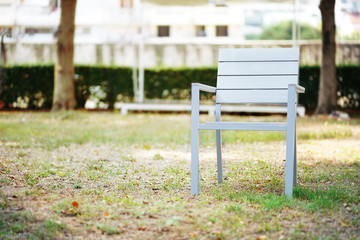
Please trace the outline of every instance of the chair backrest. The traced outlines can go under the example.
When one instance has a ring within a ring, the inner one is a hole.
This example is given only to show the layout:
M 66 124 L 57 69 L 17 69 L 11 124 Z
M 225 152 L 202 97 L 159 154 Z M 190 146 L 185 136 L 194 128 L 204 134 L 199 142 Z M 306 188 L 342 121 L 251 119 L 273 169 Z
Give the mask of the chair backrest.
M 289 84 L 298 84 L 299 54 L 299 48 L 248 48 L 246 49 L 220 49 L 219 53 L 216 100 L 217 103 L 243 103 L 266 104 L 278 104 L 287 103 L 287 90 Z

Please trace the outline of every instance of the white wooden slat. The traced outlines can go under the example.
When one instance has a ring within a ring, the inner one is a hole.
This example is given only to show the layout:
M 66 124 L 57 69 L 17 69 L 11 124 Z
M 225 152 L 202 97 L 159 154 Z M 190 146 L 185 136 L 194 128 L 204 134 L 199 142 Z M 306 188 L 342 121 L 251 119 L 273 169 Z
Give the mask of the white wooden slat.
M 298 78 L 295 74 L 290 76 L 218 76 L 217 81 L 217 89 L 241 89 L 262 88 L 260 89 L 269 88 L 287 88 L 289 84 L 298 84 Z
M 218 67 L 218 75 L 279 75 L 294 74 L 298 74 L 298 62 L 219 62 Z
M 285 123 L 259 123 L 261 122 L 253 123 L 232 122 L 207 122 L 207 123 L 199 125 L 199 129 L 210 130 L 248 130 L 269 131 L 286 131 L 287 127 Z
M 276 61 L 293 60 L 298 61 L 299 57 L 299 48 L 250 48 L 246 49 L 219 49 L 219 62 L 224 61 Z
M 217 90 L 216 97 L 216 102 L 219 103 L 258 103 L 256 104 L 265 103 L 273 103 L 271 104 L 280 103 L 287 103 L 287 99 L 288 93 L 287 89 L 282 90 Z

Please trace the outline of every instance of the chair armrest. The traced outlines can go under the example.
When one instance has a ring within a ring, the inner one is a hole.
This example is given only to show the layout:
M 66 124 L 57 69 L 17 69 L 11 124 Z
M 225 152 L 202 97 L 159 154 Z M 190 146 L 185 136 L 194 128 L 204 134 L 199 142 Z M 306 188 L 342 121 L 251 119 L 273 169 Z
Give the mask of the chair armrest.
M 294 86 L 295 87 L 295 91 L 298 93 L 305 93 L 305 88 L 297 84 L 289 84 L 289 86 Z
M 214 92 L 214 93 L 216 92 L 216 88 L 208 85 L 197 83 L 192 83 L 192 87 L 196 86 L 200 89 L 198 90 L 209 92 Z

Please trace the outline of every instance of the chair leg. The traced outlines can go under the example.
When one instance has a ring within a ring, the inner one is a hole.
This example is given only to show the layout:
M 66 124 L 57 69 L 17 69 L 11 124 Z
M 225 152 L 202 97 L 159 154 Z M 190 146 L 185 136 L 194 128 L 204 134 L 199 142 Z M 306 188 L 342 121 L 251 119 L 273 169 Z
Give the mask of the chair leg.
M 192 85 L 191 104 L 192 104 L 191 117 L 191 193 L 197 195 L 199 194 L 199 131 L 198 127 L 199 123 L 199 95 L 200 97 L 198 85 L 196 86 Z
M 297 184 L 297 139 L 296 128 L 296 124 L 295 124 L 294 141 L 294 166 L 293 181 L 293 185 L 296 186 Z
M 294 142 L 293 131 L 289 129 L 287 131 L 286 150 L 286 161 L 285 180 L 285 195 L 289 197 L 290 199 L 292 196 L 293 189 L 294 183 L 294 171 L 295 173 L 294 164 Z
M 197 195 L 199 194 L 199 133 L 198 129 L 191 129 L 191 193 Z
M 288 103 L 287 120 L 287 124 L 286 147 L 286 159 L 285 182 L 285 195 L 290 198 L 292 197 L 294 182 L 295 178 L 294 174 L 296 170 L 293 166 L 296 164 L 295 159 L 295 144 L 296 118 L 296 114 L 295 91 L 295 87 L 290 85 L 289 84 L 288 95 Z
M 223 181 L 222 167 L 222 163 L 221 144 L 221 130 L 216 130 L 216 140 L 217 158 L 217 163 L 218 179 L 218 183 L 222 183 Z M 216 116 L 215 117 L 217 122 L 220 121 L 221 117 L 221 104 L 216 104 L 215 113 Z
M 216 130 L 216 140 L 217 158 L 217 163 L 218 179 L 218 183 L 222 183 L 223 182 L 222 169 L 222 162 L 221 145 L 221 132 L 220 130 Z

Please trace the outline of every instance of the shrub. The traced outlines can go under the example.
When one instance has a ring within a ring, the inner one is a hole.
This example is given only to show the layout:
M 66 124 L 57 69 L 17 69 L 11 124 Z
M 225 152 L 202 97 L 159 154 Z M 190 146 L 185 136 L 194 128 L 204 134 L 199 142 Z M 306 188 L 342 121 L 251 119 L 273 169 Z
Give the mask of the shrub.
M 9 66 L 5 68 L 5 77 L 1 87 L 3 91 L 1 92 L 0 99 L 7 108 L 50 109 L 52 102 L 54 70 L 54 65 L 37 65 L 35 66 Z M 82 109 L 90 96 L 96 97 L 100 101 L 106 103 L 111 110 L 116 101 L 128 102 L 133 100 L 133 92 L 132 69 L 127 67 L 83 66 L 76 66 L 75 71 L 78 76 L 75 80 L 77 107 Z M 150 99 L 163 99 L 190 100 L 191 82 L 197 82 L 214 86 L 216 85 L 217 67 L 202 68 L 152 69 L 145 69 L 145 83 L 144 90 L 145 98 Z M 360 109 L 360 67 L 359 65 L 350 65 L 348 66 L 337 66 L 338 92 L 338 97 L 343 107 L 355 108 Z M 299 83 L 306 88 L 306 94 L 299 94 L 299 103 L 310 109 L 315 109 L 317 101 L 320 72 L 319 66 L 300 66 Z M 211 94 L 203 93 L 201 99 L 207 99 L 211 98 Z

